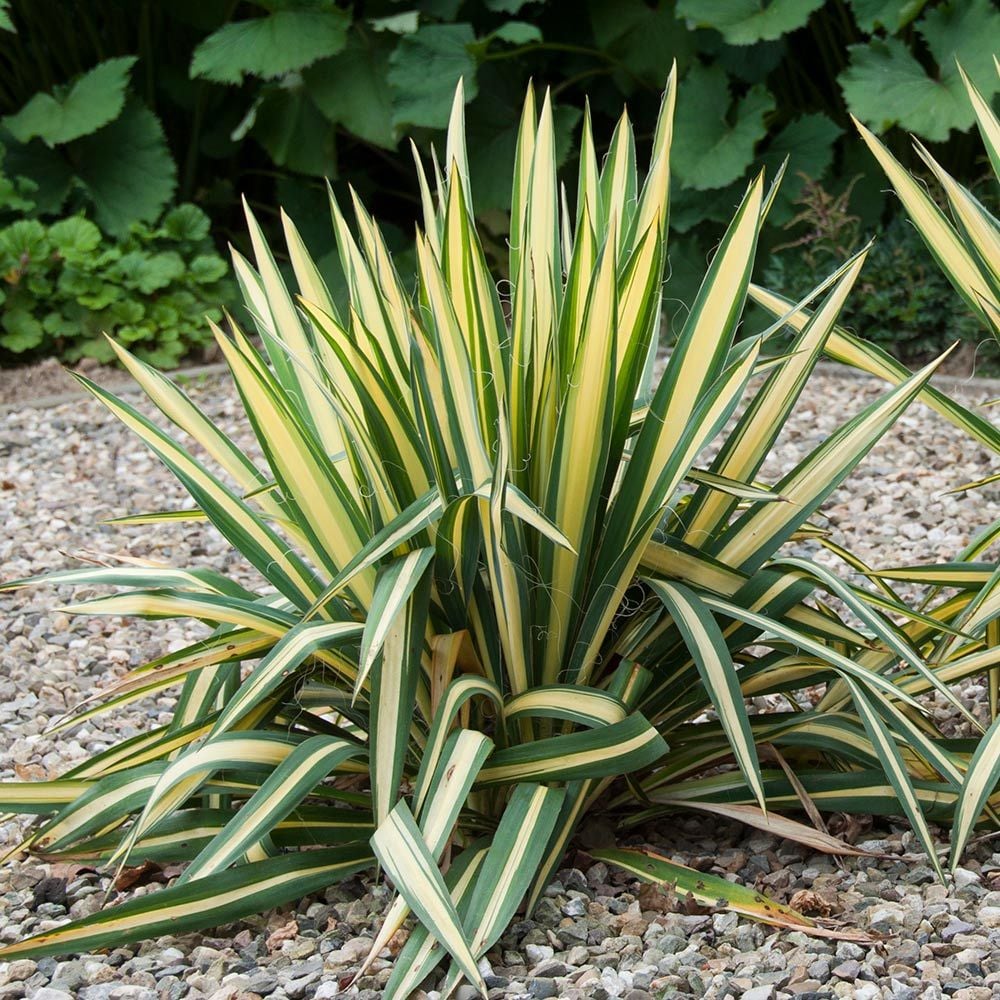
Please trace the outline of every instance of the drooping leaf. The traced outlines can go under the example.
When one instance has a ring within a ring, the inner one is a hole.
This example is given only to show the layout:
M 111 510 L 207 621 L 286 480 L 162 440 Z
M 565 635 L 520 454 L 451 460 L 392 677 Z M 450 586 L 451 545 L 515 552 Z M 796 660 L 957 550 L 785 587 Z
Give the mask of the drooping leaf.
M 756 85 L 733 106 L 727 75 L 720 67 L 695 65 L 679 87 L 672 164 L 679 178 L 689 187 L 699 190 L 719 188 L 743 176 L 753 160 L 755 144 L 766 135 L 765 117 L 774 107 L 774 96 L 762 85 Z
M 776 39 L 803 26 L 813 12 L 823 6 L 824 0 L 773 0 L 769 3 L 763 3 L 759 0 L 680 0 L 677 6 L 677 15 L 687 19 L 691 26 L 714 28 L 721 32 L 726 42 L 732 45 L 747 45 L 761 41 Z
M 464 23 L 423 25 L 413 34 L 402 37 L 389 59 L 388 80 L 392 96 L 392 121 L 395 126 L 406 124 L 441 129 L 447 123 L 457 82 L 463 79 L 466 102 L 472 100 L 477 94 L 476 63 L 469 49 L 475 39 L 471 25 Z
M 96 221 L 108 234 L 123 234 L 134 221 L 153 221 L 173 194 L 176 184 L 176 167 L 168 149 L 161 124 L 151 110 L 131 101 L 117 119 L 96 132 L 78 140 L 73 147 L 75 170 L 79 182 L 94 205 Z
M 62 144 L 94 132 L 115 119 L 121 112 L 125 104 L 125 92 L 130 72 L 137 59 L 133 55 L 105 60 L 81 76 L 67 88 L 59 88 L 55 94 L 37 93 L 17 113 L 4 117 L 2 122 L 18 142 L 25 143 L 38 136 L 49 146 Z
M 323 11 L 278 9 L 262 17 L 225 24 L 202 41 L 194 50 L 190 75 L 228 84 L 240 84 L 246 74 L 270 80 L 310 65 L 320 59 L 336 54 L 345 46 L 351 14 L 342 9 L 328 5 Z
M 364 38 L 352 32 L 342 51 L 309 67 L 303 75 L 308 93 L 321 113 L 331 122 L 342 126 L 357 137 L 385 148 L 393 148 L 397 142 L 392 117 L 392 100 L 388 81 L 389 57 L 395 46 L 380 35 Z

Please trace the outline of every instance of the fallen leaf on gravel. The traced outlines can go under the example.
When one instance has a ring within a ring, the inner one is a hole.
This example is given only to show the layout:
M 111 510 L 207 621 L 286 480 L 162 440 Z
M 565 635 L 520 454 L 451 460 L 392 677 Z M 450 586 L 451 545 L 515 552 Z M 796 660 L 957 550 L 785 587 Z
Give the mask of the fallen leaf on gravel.
M 671 895 L 663 891 L 660 886 L 652 883 L 642 883 L 637 898 L 641 911 L 651 911 L 661 913 L 673 912 L 675 908 Z
M 46 770 L 42 765 L 33 763 L 25 764 L 15 763 L 14 768 L 15 774 L 18 779 L 24 781 L 41 780 L 45 780 L 46 776 Z
M 148 860 L 137 866 L 124 868 L 116 878 L 113 884 L 118 891 L 124 891 L 137 886 L 143 886 L 155 882 L 164 882 L 165 878 L 161 866 Z
M 872 823 L 871 817 L 842 813 L 836 813 L 827 821 L 827 827 L 830 833 L 849 843 L 854 843 L 865 833 L 871 829 Z
M 803 889 L 795 892 L 789 901 L 789 906 L 801 913 L 808 915 L 829 916 L 833 911 L 833 905 L 813 890 Z
M 386 946 L 390 955 L 395 958 L 406 943 L 409 937 L 409 929 L 401 928 L 392 935 Z
M 81 864 L 73 862 L 60 862 L 51 864 L 50 870 L 50 874 L 52 878 L 65 880 L 68 883 L 76 879 L 78 875 L 84 872 L 94 872 L 97 870 L 91 866 Z
M 279 927 L 269 935 L 266 941 L 266 946 L 269 952 L 274 952 L 280 949 L 283 942 L 294 939 L 298 936 L 299 928 L 297 921 L 293 919 L 286 924 Z

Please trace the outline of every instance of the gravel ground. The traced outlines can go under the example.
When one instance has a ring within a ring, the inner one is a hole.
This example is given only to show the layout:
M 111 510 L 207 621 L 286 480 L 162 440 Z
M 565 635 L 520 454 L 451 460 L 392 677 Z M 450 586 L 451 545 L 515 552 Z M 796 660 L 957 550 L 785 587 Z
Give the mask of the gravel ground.
M 801 889 L 813 891 L 812 905 L 879 938 L 872 948 L 773 930 L 726 913 L 691 913 L 660 893 L 578 855 L 556 878 L 533 920 L 515 924 L 489 956 L 491 997 L 743 997 L 747 1000 L 788 997 L 941 998 L 981 1000 L 1000 995 L 1000 856 L 987 841 L 973 848 L 953 884 L 941 886 L 918 857 L 906 827 L 853 825 L 859 842 L 886 857 L 836 863 L 796 845 L 732 824 L 683 817 L 644 838 L 680 861 L 736 877 L 786 901 Z M 0 418 L 0 507 L 6 527 L 0 546 L 3 579 L 66 567 L 81 552 L 210 565 L 251 581 L 253 576 L 212 531 L 196 524 L 124 529 L 97 525 L 101 518 L 181 504 L 185 495 L 151 456 L 93 401 L 75 400 L 54 407 L 13 409 Z M 190 935 L 73 959 L 0 963 L 0 999 L 248 998 L 379 997 L 393 954 L 380 958 L 355 990 L 345 990 L 388 901 L 385 888 L 356 880 L 291 910 L 218 931 L 226 936 Z M 40 589 L 0 595 L 0 780 L 53 778 L 93 751 L 168 719 L 174 699 L 161 697 L 50 740 L 42 735 L 49 721 L 129 668 L 204 634 L 199 624 L 70 618 L 55 609 L 69 593 Z M 991 455 L 923 407 L 914 407 L 824 509 L 835 539 L 876 565 L 937 561 L 953 555 L 981 528 L 1000 516 L 1000 492 L 942 497 L 940 491 L 991 472 Z M 26 862 L 11 863 L 0 872 L 0 940 L 11 941 L 96 909 L 108 882 L 95 872 Z M 820 375 L 789 428 L 768 472 L 778 475 L 883 389 L 877 381 Z M 239 426 L 232 390 L 212 378 L 195 383 L 192 394 L 229 430 Z M 19 840 L 20 823 L 0 820 L 0 851 Z M 998 393 L 974 386 L 954 393 L 970 405 Z M 982 701 L 983 690 L 971 685 L 962 692 L 970 704 Z

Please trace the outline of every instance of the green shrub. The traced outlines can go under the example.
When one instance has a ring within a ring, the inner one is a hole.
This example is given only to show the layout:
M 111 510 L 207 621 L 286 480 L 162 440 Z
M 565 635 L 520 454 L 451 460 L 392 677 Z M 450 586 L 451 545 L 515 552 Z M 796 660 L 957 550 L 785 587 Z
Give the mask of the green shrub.
M 834 325 L 865 260 L 862 250 L 815 289 L 815 314 L 792 308 L 782 318 L 802 325 L 791 353 L 762 354 L 783 323 L 752 341 L 736 339 L 770 196 L 760 175 L 743 194 L 659 382 L 653 380 L 664 273 L 675 78 L 671 77 L 656 125 L 647 175 L 639 182 L 632 125 L 623 116 L 601 169 L 586 116 L 574 208 L 559 194 L 553 104 L 527 95 L 514 158 L 508 285 L 502 299 L 474 223 L 461 89 L 455 99 L 444 168 L 431 186 L 418 157 L 423 227 L 417 238 L 418 287 L 405 288 L 373 217 L 356 201 L 357 239 L 334 201 L 332 214 L 350 298 L 335 300 L 290 221 L 283 228 L 295 286 L 289 289 L 254 217 L 248 214 L 256 265 L 237 254 L 233 263 L 267 356 L 237 329 L 215 331 L 266 465 L 254 464 L 176 385 L 120 348 L 118 354 L 171 425 L 200 445 L 196 455 L 132 405 L 77 377 L 177 475 L 201 509 L 140 514 L 131 523 L 206 517 L 260 574 L 252 590 L 206 567 L 85 567 L 48 577 L 50 584 L 112 585 L 118 592 L 68 606 L 69 613 L 201 619 L 206 635 L 128 674 L 58 729 L 181 683 L 173 721 L 95 755 L 55 782 L 0 783 L 0 809 L 40 816 L 23 846 L 51 858 L 84 857 L 114 866 L 139 857 L 190 861 L 174 885 L 1 949 L 0 959 L 88 949 L 228 922 L 320 889 L 378 862 L 397 892 L 370 953 L 373 959 L 411 913 L 418 918 L 385 989 L 388 997 L 406 997 L 442 961 L 448 965 L 444 996 L 464 977 L 486 993 L 477 962 L 498 940 L 524 898 L 530 913 L 587 813 L 603 812 L 624 828 L 677 809 L 698 808 L 764 825 L 808 795 L 823 809 L 905 814 L 940 872 L 928 819 L 948 818 L 961 801 L 972 826 L 989 796 L 964 778 L 976 740 L 943 740 L 922 697 L 937 693 L 970 718 L 949 683 L 983 669 L 983 634 L 1000 610 L 977 595 L 990 570 L 966 565 L 954 595 L 907 608 L 885 580 L 910 573 L 891 569 L 863 588 L 781 550 L 788 540 L 822 533 L 810 519 L 914 399 L 922 398 L 996 448 L 1000 433 L 927 386 L 935 365 L 914 374 Z M 896 382 L 774 483 L 758 482 L 760 470 L 824 351 Z M 639 850 L 599 849 L 594 856 L 776 924 L 811 930 L 812 921 L 747 889 Z M 746 697 L 785 695 L 788 712 L 750 714 Z M 789 820 L 782 831 L 836 851 L 845 845 Z M 708 444 L 719 445 L 709 469 L 696 464 Z
M 984 374 L 996 373 L 1000 356 L 992 339 L 984 337 L 980 317 L 956 301 L 953 288 L 922 241 L 921 236 L 904 215 L 896 215 L 879 234 L 870 252 L 853 296 L 845 304 L 840 323 L 864 339 L 878 345 L 904 361 L 923 363 L 957 339 L 967 346 L 966 354 L 975 356 L 977 370 Z M 808 181 L 799 200 L 802 210 L 791 222 L 793 229 L 806 231 L 797 241 L 776 248 L 762 275 L 763 283 L 797 300 L 808 293 L 820 276 L 861 246 L 861 220 L 847 211 L 847 192 L 836 198 L 819 185 Z
M 970 112 L 974 114 L 992 170 L 994 188 L 982 200 L 948 173 L 929 151 L 918 141 L 913 141 L 916 151 L 931 174 L 938 198 L 950 215 L 950 219 L 926 189 L 901 166 L 878 138 L 858 123 L 862 136 L 886 173 L 915 227 L 944 274 L 979 320 L 1000 342 L 1000 221 L 995 215 L 1000 177 L 1000 120 L 988 101 L 989 89 L 982 93 L 959 65 L 958 70 L 965 84 Z M 994 56 L 995 85 L 1000 78 L 1000 58 Z
M 90 220 L 78 214 L 50 222 L 34 217 L 33 184 L 24 178 L 0 178 L 0 262 L 0 364 L 53 355 L 72 362 L 88 356 L 108 363 L 114 354 L 102 335 L 107 332 L 147 361 L 162 367 L 174 367 L 182 357 L 212 342 L 204 319 L 221 320 L 220 305 L 232 299 L 233 290 L 225 260 L 217 254 L 209 236 L 209 219 L 198 207 L 188 204 L 172 208 L 154 225 L 134 222 L 123 237 L 108 237 Z

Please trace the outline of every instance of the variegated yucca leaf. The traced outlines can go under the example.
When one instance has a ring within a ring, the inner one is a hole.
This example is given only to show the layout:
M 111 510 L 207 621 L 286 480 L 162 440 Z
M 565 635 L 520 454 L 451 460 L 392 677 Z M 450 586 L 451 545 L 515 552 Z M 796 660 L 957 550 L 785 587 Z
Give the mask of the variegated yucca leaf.
M 18 849 L 115 865 L 147 859 L 189 863 L 175 885 L 0 951 L 3 957 L 94 949 L 140 936 L 212 925 L 297 898 L 377 862 L 396 889 L 363 970 L 412 914 L 418 922 L 389 979 L 386 996 L 405 997 L 440 964 L 445 995 L 463 978 L 483 989 L 479 963 L 521 906 L 535 907 L 588 811 L 603 809 L 624 829 L 692 803 L 835 851 L 851 849 L 781 813 L 839 810 L 906 815 L 930 851 L 929 821 L 954 820 L 956 844 L 996 815 L 994 726 L 985 742 L 943 740 L 922 699 L 984 670 L 1000 706 L 1000 583 L 983 555 L 997 534 L 986 533 L 948 565 L 880 570 L 843 549 L 811 520 L 912 401 L 923 399 L 995 449 L 998 431 L 930 386 L 936 363 L 915 374 L 837 327 L 839 313 L 863 269 L 867 249 L 840 263 L 798 304 L 751 285 L 762 227 L 781 177 L 750 179 L 657 379 L 662 297 L 670 293 L 669 202 L 675 75 L 671 72 L 650 140 L 637 140 L 625 114 L 605 149 L 584 115 L 576 184 L 559 186 L 552 99 L 527 93 L 516 145 L 506 280 L 477 231 L 459 88 L 442 163 L 415 154 L 420 200 L 415 289 L 399 274 L 377 223 L 351 191 L 351 219 L 331 196 L 332 224 L 348 292 L 337 301 L 292 221 L 282 214 L 280 251 L 248 210 L 252 259 L 233 255 L 253 330 L 229 320 L 215 331 L 261 459 L 252 461 L 177 384 L 115 347 L 159 414 L 157 420 L 81 377 L 81 382 L 176 475 L 196 506 L 117 519 L 122 524 L 207 520 L 258 575 L 248 584 L 202 566 L 89 565 L 48 576 L 50 584 L 87 588 L 65 609 L 74 614 L 196 619 L 206 631 L 190 644 L 131 670 L 54 725 L 60 731 L 173 687 L 178 699 L 170 722 L 95 754 L 55 781 L 0 784 L 0 808 L 36 817 Z M 894 384 L 774 482 L 766 461 L 823 355 L 877 373 Z M 604 851 L 605 861 L 777 925 L 829 932 L 742 887 L 637 852 Z M 785 543 L 820 539 L 855 575 L 846 580 L 789 554 Z M 968 198 L 943 180 L 975 255 L 992 245 Z M 772 310 L 776 323 L 756 339 L 738 336 L 748 295 Z M 768 355 L 773 336 L 786 325 L 796 337 L 789 353 Z M 747 698 L 785 698 L 789 711 L 756 713 Z M 927 585 L 917 608 L 901 601 L 899 583 Z

